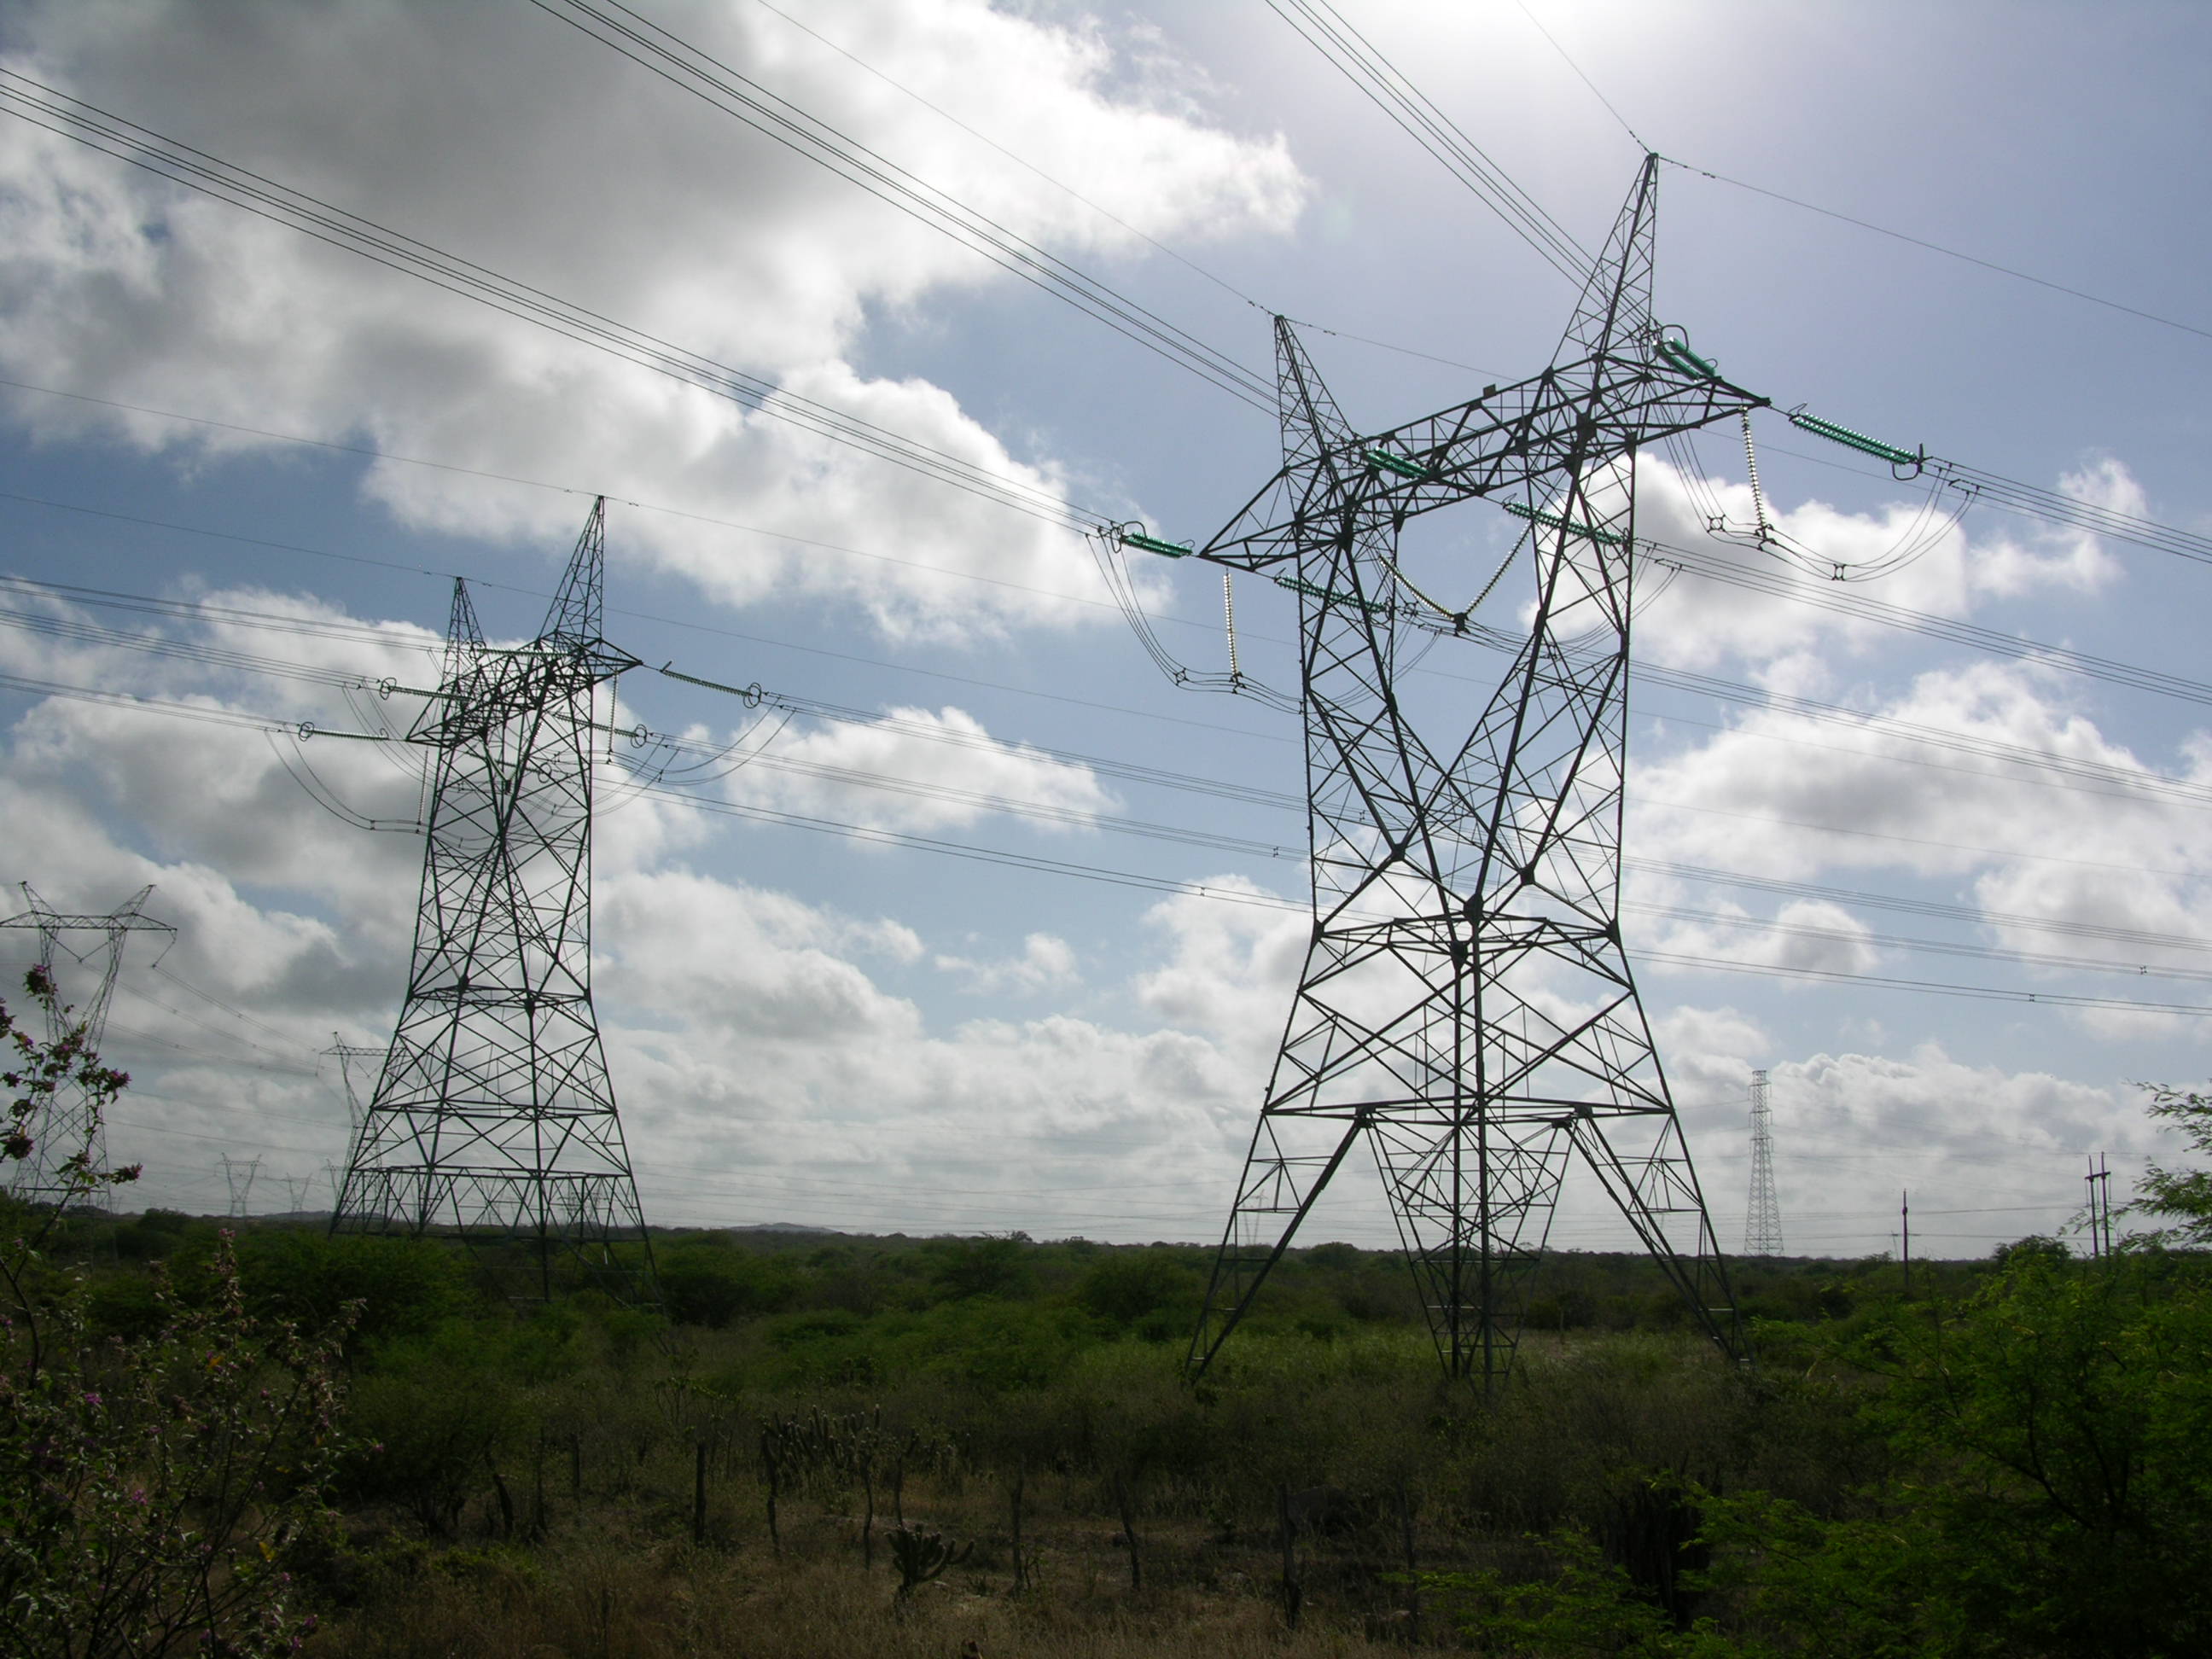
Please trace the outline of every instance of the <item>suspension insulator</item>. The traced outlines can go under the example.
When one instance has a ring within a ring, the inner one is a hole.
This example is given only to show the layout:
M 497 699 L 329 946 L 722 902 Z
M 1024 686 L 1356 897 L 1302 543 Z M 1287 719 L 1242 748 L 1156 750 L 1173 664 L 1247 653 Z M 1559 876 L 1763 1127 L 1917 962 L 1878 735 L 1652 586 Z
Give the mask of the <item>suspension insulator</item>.
M 1662 336 L 1656 340 L 1656 349 L 1674 367 L 1681 372 L 1706 379 L 1719 379 L 1718 365 L 1703 358 L 1690 349 L 1686 341 L 1678 342 Z
M 1559 516 L 1516 502 L 1505 502 L 1504 510 L 1545 527 L 1587 538 L 1604 545 L 1620 546 L 1627 544 L 1629 538 L 1620 532 L 1595 526 L 1572 521 Z
M 1387 604 L 1368 600 L 1314 584 L 1296 577 L 1278 575 L 1272 578 L 1278 586 L 1326 603 L 1351 605 L 1374 615 L 1386 615 L 1390 608 Z
M 1437 476 L 1432 469 L 1384 450 L 1365 447 L 1361 453 L 1364 459 L 1371 466 L 1406 478 L 1419 481 L 1432 479 Z
M 1924 452 L 1908 452 L 1859 432 L 1798 410 L 1787 414 L 1790 423 L 1802 430 L 1883 460 L 1895 466 L 1919 467 L 1925 460 Z
M 1194 551 L 1194 544 L 1188 542 L 1171 542 L 1135 532 L 1124 530 L 1118 532 L 1118 538 L 1122 544 L 1170 558 L 1188 557 Z

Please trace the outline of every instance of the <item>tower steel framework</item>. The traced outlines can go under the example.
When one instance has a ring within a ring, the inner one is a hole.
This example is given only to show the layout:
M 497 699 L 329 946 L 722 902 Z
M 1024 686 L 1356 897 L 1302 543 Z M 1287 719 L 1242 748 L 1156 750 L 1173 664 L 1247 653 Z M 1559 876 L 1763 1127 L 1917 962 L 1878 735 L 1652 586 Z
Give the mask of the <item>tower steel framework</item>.
M 595 502 L 538 637 L 512 649 L 486 645 L 465 583 L 456 582 L 441 681 L 408 735 L 433 755 L 423 879 L 406 1000 L 352 1146 L 332 1230 L 457 1234 L 478 1247 L 517 1296 L 549 1297 L 559 1276 L 578 1273 L 629 1300 L 653 1297 L 649 1245 L 594 1012 L 590 978 L 590 842 L 598 690 L 638 662 L 602 639 L 605 501 Z
M 1285 319 L 1276 321 L 1284 466 L 1199 556 L 1279 577 L 1299 596 L 1314 924 L 1305 963 L 1188 1356 L 1194 1376 L 1212 1363 L 1328 1182 L 1363 1136 L 1372 1147 L 1447 1375 L 1493 1381 L 1511 1364 L 1526 1274 L 1540 1258 L 1566 1164 L 1578 1152 L 1714 1340 L 1735 1353 L 1740 1338 L 1724 1267 L 1629 964 L 1618 922 L 1637 453 L 1644 444 L 1765 405 L 1656 327 L 1650 311 L 1656 156 L 1647 158 L 1549 368 L 1531 378 L 1382 433 L 1362 436 L 1345 421 Z M 1442 745 L 1415 730 L 1393 682 L 1409 631 L 1437 617 L 1399 570 L 1395 554 L 1408 520 L 1473 498 L 1498 503 L 1526 525 L 1536 556 L 1534 611 L 1527 639 L 1469 733 L 1455 726 Z
M 26 882 L 20 884 L 27 908 L 0 921 L 0 927 L 36 930 L 40 937 L 39 965 L 62 992 L 55 975 L 58 952 L 84 966 L 99 958 L 99 977 L 88 1000 L 78 1005 L 57 1005 L 48 1012 L 48 1039 L 60 1041 L 71 1024 L 82 1025 L 88 1050 L 99 1053 L 109 1005 L 118 978 L 125 941 L 131 933 L 148 932 L 175 935 L 174 927 L 143 915 L 142 908 L 154 889 L 149 884 L 113 911 L 104 915 L 57 912 Z M 14 1198 L 35 1205 L 63 1206 L 83 1195 L 84 1188 L 69 1179 L 69 1161 L 82 1153 L 91 1171 L 102 1170 L 106 1161 L 104 1126 L 85 1091 L 69 1085 L 52 1097 L 27 1128 L 33 1142 L 28 1156 L 15 1163 L 8 1186 Z M 97 934 L 83 951 L 66 942 L 64 934 Z
M 1765 1069 L 1753 1071 L 1749 1091 L 1751 1125 L 1751 1170 L 1744 1252 L 1750 1256 L 1780 1256 L 1784 1251 L 1784 1231 L 1773 1170 L 1770 1078 Z

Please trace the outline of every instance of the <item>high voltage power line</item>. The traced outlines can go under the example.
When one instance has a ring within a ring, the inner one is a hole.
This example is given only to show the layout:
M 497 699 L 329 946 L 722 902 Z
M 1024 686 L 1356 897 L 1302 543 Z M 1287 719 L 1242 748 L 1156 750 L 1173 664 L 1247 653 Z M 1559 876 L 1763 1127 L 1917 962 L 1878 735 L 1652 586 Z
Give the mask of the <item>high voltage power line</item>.
M 1087 529 L 1104 515 L 1075 510 L 1062 497 L 798 394 L 759 376 L 619 322 L 144 128 L 13 71 L 0 68 L 0 111 L 179 185 L 216 198 L 255 215 L 762 414 L 783 421 L 1045 522 L 1072 529 Z
M 775 418 L 1061 528 L 1086 532 L 1113 517 L 804 397 L 727 363 L 639 330 L 162 135 L 14 71 L 0 70 L 0 112 L 294 229 Z M 2212 540 L 1958 463 L 1929 457 L 1928 466 L 1945 486 L 1974 501 L 2212 562 Z M 1500 196 L 1492 204 L 1534 243 L 1547 246 L 1535 220 L 1510 207 L 1518 189 L 1499 172 Z M 690 52 L 710 66 L 715 63 L 653 25 L 644 25 L 663 39 L 670 63 Z M 1411 97 L 1420 94 L 1377 54 L 1373 74 L 1395 77 Z M 1113 291 L 1056 259 L 1055 264 L 1103 295 Z M 1318 18 L 1327 0 L 1289 0 Z M 781 100 L 793 119 L 830 129 Z M 584 0 L 555 0 L 580 13 L 598 11 Z M 1195 362 L 1178 357 L 1183 367 L 1200 374 Z M 551 14 L 555 4 L 531 0 Z
M 7 578 L 1 585 L 184 620 L 265 629 L 320 639 L 347 639 L 388 647 L 401 643 L 382 629 L 53 584 Z M 139 648 L 216 665 L 331 686 L 360 686 L 362 676 L 152 635 L 126 634 L 58 617 L 0 610 L 0 622 L 83 641 Z M 1199 791 L 1252 804 L 1288 808 L 1298 803 L 1279 792 L 1188 776 L 1089 754 L 1023 745 L 1029 754 L 1129 781 Z M 857 724 L 958 746 L 1006 752 L 1004 745 L 985 736 L 776 693 L 776 705 L 815 718 Z M 1182 828 L 1104 821 L 1099 825 L 1279 856 L 1283 848 Z M 274 725 L 257 717 L 195 705 L 155 704 L 167 711 L 228 725 Z M 127 694 L 15 678 L 21 690 L 126 702 Z M 850 769 L 838 771 L 792 757 L 765 757 L 770 765 L 849 782 L 868 781 Z M 2108 769 L 2094 775 L 2107 781 L 2156 788 L 2157 781 Z M 2039 764 L 2047 757 L 2014 746 L 1986 751 L 2021 764 Z M 1024 804 L 970 795 L 965 803 L 1019 813 Z M 1708 682 L 1716 695 L 1752 695 L 1751 689 Z M 1092 817 L 1054 807 L 1045 814 L 1067 823 Z M 1932 915 L 1915 902 L 1893 902 L 1852 893 L 1850 902 L 1903 903 Z M 890 787 L 915 791 L 912 781 L 891 780 Z M 1834 711 L 1841 719 L 1857 720 L 1852 711 Z M 2011 918 L 2015 925 L 2033 925 L 2033 918 Z M 1813 890 L 1841 898 L 1842 890 Z M 2137 943 L 2179 943 L 2136 937 Z
M 1326 0 L 1267 0 L 1268 6 L 1406 133 L 1481 201 L 1558 272 L 1577 288 L 1586 282 L 1594 266 L 1590 254 Z
M 1273 384 L 1195 337 L 756 82 L 710 54 L 615 0 L 529 0 L 531 3 L 686 93 L 690 94 L 1035 285 L 1266 414 L 1273 410 Z
M 2159 796 L 2196 805 L 2212 805 L 2212 787 L 2103 763 L 2072 759 L 2017 744 L 1951 732 L 1680 670 L 1645 665 L 1643 678 L 1658 684 L 1828 725 L 2038 771 L 2050 775 L 2007 780 L 2118 798 Z M 361 677 L 152 635 L 127 634 L 59 617 L 0 608 L 0 624 L 94 643 L 137 649 L 337 687 L 356 682 Z M 0 589 L 46 591 L 84 602 L 201 621 L 211 620 L 322 637 L 348 637 L 388 646 L 403 643 L 376 629 L 300 620 L 228 607 L 209 606 L 0 577 Z M 1843 751 L 1884 763 L 1905 763 L 1999 779 L 2005 775 L 1942 762 L 1854 750 Z M 1800 737 L 1726 727 L 1742 735 L 1804 747 L 1825 747 Z
M 1888 603 L 1837 583 L 1812 583 L 1783 571 L 1661 541 L 1641 538 L 1658 559 L 1694 576 L 1996 655 L 2051 666 L 2080 676 L 2199 703 L 2212 703 L 2212 684 Z M 948 567 L 819 541 L 635 499 L 624 505 L 719 527 L 1044 597 L 1065 604 L 1118 612 L 1115 604 Z M 76 503 L 0 490 L 0 500 L 277 550 L 447 578 L 455 573 L 112 511 Z M 418 458 L 384 455 L 386 460 L 453 471 L 587 497 L 592 493 L 580 488 L 475 471 Z M 2162 549 L 2191 559 L 2212 561 L 2212 541 L 2191 550 L 2202 538 L 2142 520 L 2130 521 L 2182 544 Z M 228 425 L 193 416 L 95 398 L 82 399 L 190 424 Z M 252 428 L 255 436 L 369 455 L 376 452 Z M 1168 614 L 1154 619 L 1214 635 L 1219 624 Z M 81 395 L 0 380 L 0 385 L 75 399 Z M 629 611 L 622 614 L 697 629 L 699 623 Z M 542 597 L 533 590 L 474 579 L 479 585 Z M 1286 641 L 1247 629 L 1246 637 L 1275 644 Z M 2121 537 L 2151 546 L 2146 536 Z M 2113 534 L 2110 526 L 2092 533 Z
M 714 814 L 1057 876 L 1293 914 L 1304 912 L 1304 904 L 1275 896 L 928 836 L 893 828 L 703 796 L 690 790 L 647 783 L 641 792 Z M 1641 959 L 1671 965 L 1836 983 L 1856 983 L 1929 994 L 2059 1006 L 2195 1015 L 2212 1014 L 2210 1006 L 1908 979 L 1895 975 L 1785 964 L 1743 963 L 1699 953 L 1644 950 L 1635 953 Z M 1624 908 L 1641 913 L 1701 920 L 1780 937 L 1936 952 L 2025 965 L 2124 973 L 2131 976 L 2194 981 L 2210 976 L 2198 970 L 2162 968 L 1858 933 L 1631 902 Z M 246 729 L 288 731 L 285 722 L 191 705 L 167 704 L 83 688 L 64 688 L 0 676 L 0 684 L 9 684 Z M 846 782 L 956 800 L 1017 817 L 1036 816 L 1025 803 L 848 769 L 799 768 Z M 1207 833 L 1099 817 L 1096 828 L 1272 855 L 1277 849 Z M 2203 942 L 2179 936 L 2160 938 L 2136 933 L 2115 941 L 2166 949 L 2201 950 Z M 1853 895 L 1868 900 L 1930 913 L 1923 902 Z M 1959 920 L 1990 921 L 1986 915 L 1951 906 Z M 2006 918 L 2006 926 L 2040 927 L 2034 918 Z M 1684 866 L 1645 864 L 1662 873 L 1683 873 Z M 1838 895 L 1844 890 L 1805 890 Z M 1760 882 L 1770 889 L 1792 884 Z

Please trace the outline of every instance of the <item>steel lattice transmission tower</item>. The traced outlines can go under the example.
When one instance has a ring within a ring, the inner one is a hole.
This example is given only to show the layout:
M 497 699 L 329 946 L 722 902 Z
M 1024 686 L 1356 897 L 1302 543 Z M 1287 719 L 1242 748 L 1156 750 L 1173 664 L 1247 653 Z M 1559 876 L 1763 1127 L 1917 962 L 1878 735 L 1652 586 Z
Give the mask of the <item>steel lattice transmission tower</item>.
M 364 1062 L 364 1074 L 374 1080 L 388 1049 L 375 1047 L 347 1043 L 334 1031 L 332 1047 L 319 1052 L 320 1056 L 335 1058 L 338 1063 L 341 1081 L 349 1111 L 349 1140 L 358 1135 L 363 1109 L 354 1080 L 354 1063 Z
M 1779 1256 L 1785 1252 L 1779 1202 L 1774 1182 L 1769 1074 L 1765 1069 L 1753 1070 L 1749 1090 L 1752 1157 L 1744 1251 L 1749 1256 Z
M 107 915 L 68 914 L 52 909 L 27 882 L 21 884 L 27 908 L 0 922 L 0 927 L 35 929 L 40 935 L 39 965 L 63 994 L 56 972 L 57 954 L 65 954 L 81 966 L 99 959 L 99 978 L 88 1000 L 49 1010 L 48 1041 L 60 1042 L 71 1024 L 82 1026 L 86 1049 L 99 1053 L 109 1005 L 118 978 L 125 940 L 132 932 L 153 932 L 174 937 L 175 927 L 143 915 L 141 908 L 153 890 L 150 884 Z M 106 1164 L 105 1130 L 90 1099 L 75 1085 L 65 1085 L 27 1127 L 33 1143 L 29 1156 L 14 1163 L 8 1189 L 20 1201 L 64 1207 L 84 1194 L 81 1186 L 69 1180 L 69 1161 L 82 1153 L 88 1170 L 100 1171 Z M 68 942 L 66 935 L 95 935 L 82 951 Z
M 258 1156 L 250 1158 L 234 1158 L 227 1153 L 219 1156 L 218 1164 L 225 1176 L 228 1200 L 228 1216 L 241 1219 L 250 1215 L 250 1193 L 261 1169 L 262 1158 Z
M 513 649 L 486 645 L 465 584 L 457 581 L 441 682 L 408 736 L 434 755 L 427 848 L 409 984 L 396 1030 L 356 1135 L 332 1230 L 454 1233 L 477 1246 L 518 1296 L 549 1297 L 562 1263 L 629 1300 L 653 1297 L 649 1246 L 595 1015 L 590 982 L 590 841 L 598 690 L 638 662 L 601 638 L 605 501 L 595 503 L 538 637 Z
M 1732 418 L 1767 401 L 1729 383 L 1655 325 L 1650 305 L 1656 157 L 1648 158 L 1550 367 L 1534 377 L 1376 435 L 1359 435 L 1338 411 L 1286 320 L 1276 321 L 1285 465 L 1227 528 L 1195 551 L 1217 563 L 1276 574 L 1299 595 L 1314 923 L 1307 958 L 1189 1354 L 1194 1374 L 1211 1363 L 1330 1179 L 1364 1136 L 1380 1169 L 1448 1375 L 1494 1381 L 1511 1362 L 1526 1273 L 1539 1259 L 1566 1164 L 1578 1152 L 1711 1336 L 1733 1353 L 1740 1340 L 1723 1265 L 1625 953 L 1618 919 L 1637 452 L 1645 442 Z M 1408 519 L 1472 499 L 1488 499 L 1521 519 L 1534 545 L 1535 604 L 1528 636 L 1472 729 L 1416 731 L 1393 684 L 1400 652 L 1423 621 L 1395 556 Z

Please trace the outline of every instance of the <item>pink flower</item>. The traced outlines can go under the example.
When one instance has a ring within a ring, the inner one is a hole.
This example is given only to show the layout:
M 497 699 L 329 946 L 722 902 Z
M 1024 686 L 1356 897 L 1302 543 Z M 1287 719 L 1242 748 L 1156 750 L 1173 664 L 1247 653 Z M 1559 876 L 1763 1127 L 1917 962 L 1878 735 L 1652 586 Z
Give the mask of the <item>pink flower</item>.
M 86 1392 L 82 1397 L 84 1403 L 95 1407 L 101 1405 L 101 1396 L 96 1392 Z

